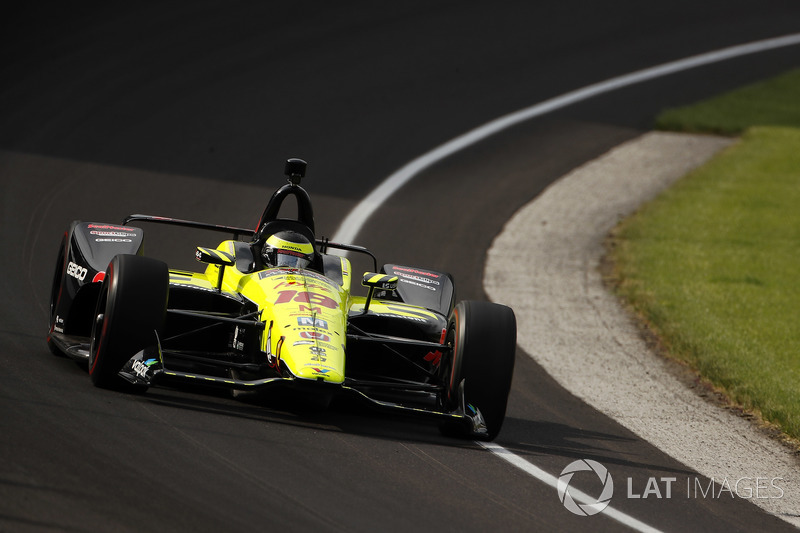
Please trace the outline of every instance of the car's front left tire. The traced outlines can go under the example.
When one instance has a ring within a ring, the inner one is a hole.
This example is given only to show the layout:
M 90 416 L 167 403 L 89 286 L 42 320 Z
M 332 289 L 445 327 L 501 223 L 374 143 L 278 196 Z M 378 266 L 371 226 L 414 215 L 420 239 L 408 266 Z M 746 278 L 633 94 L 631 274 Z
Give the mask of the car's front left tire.
M 97 306 L 92 331 L 89 364 L 89 374 L 93 383 L 98 387 L 121 388 L 125 382 L 117 375 L 124 364 L 139 351 L 156 343 L 165 321 L 168 293 L 169 275 L 166 263 L 150 258 L 134 255 L 116 255 L 109 264 Z

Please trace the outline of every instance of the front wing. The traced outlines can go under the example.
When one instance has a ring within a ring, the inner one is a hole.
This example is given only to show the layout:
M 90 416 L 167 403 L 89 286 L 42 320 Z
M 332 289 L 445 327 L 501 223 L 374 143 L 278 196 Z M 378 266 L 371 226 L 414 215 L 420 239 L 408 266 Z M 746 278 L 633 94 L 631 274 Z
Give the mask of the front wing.
M 218 386 L 234 390 L 251 391 L 273 388 L 290 388 L 310 394 L 331 394 L 351 396 L 373 408 L 382 411 L 425 418 L 450 426 L 458 426 L 463 431 L 478 438 L 486 435 L 488 431 L 481 412 L 475 407 L 466 403 L 464 393 L 465 383 L 463 379 L 459 386 L 459 402 L 454 410 L 448 412 L 433 408 L 414 407 L 400 403 L 378 399 L 366 392 L 372 383 L 356 380 L 346 379 L 344 384 L 322 383 L 288 377 L 269 377 L 249 380 L 214 376 L 174 370 L 165 367 L 160 345 L 143 350 L 132 357 L 124 366 L 119 375 L 134 386 L 144 389 L 152 385 L 160 383 L 172 385 L 188 384 Z

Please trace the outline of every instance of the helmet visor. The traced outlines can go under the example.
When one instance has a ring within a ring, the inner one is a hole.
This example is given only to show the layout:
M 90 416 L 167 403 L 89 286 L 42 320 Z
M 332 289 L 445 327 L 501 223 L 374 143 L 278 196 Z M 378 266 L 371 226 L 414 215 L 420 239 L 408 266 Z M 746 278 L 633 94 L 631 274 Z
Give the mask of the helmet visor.
M 288 250 L 279 249 L 273 250 L 274 254 L 272 264 L 276 267 L 303 269 L 307 268 L 311 263 L 310 257 L 308 255 Z

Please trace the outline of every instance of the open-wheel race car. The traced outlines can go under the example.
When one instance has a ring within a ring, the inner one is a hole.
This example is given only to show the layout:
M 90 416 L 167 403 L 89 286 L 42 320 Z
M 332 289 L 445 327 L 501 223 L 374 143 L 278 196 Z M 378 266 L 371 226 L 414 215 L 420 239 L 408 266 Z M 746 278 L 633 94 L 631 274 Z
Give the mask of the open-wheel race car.
M 506 306 L 482 301 L 456 301 L 452 275 L 420 267 L 386 263 L 379 271 L 376 257 L 363 247 L 316 238 L 311 200 L 300 182 L 306 171 L 306 162 L 291 158 L 285 165 L 289 182 L 274 193 L 254 230 L 147 215 L 130 215 L 120 224 L 74 221 L 64 236 L 57 260 L 51 295 L 48 343 L 52 351 L 86 363 L 92 382 L 99 387 L 143 391 L 157 382 L 172 386 L 189 383 L 226 387 L 237 393 L 284 387 L 323 406 L 336 396 L 349 394 L 378 408 L 433 418 L 444 433 L 490 440 L 498 434 L 503 423 L 515 360 L 516 323 L 513 311 Z M 232 234 L 215 248 L 196 247 L 196 260 L 205 264 L 202 273 L 171 269 L 164 262 L 143 255 L 143 230 L 130 223 L 153 222 Z M 367 254 L 374 268 L 360 279 L 367 295 L 357 296 L 351 292 L 353 270 L 347 253 Z M 297 218 L 278 218 L 283 202 L 291 196 L 296 202 Z

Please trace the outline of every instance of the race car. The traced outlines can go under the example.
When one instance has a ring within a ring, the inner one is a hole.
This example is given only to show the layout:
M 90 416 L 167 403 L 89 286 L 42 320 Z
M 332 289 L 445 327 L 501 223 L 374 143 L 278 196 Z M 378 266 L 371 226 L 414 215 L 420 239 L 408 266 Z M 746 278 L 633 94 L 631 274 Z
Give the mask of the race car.
M 446 272 L 400 264 L 385 264 L 379 271 L 376 257 L 366 248 L 316 237 L 312 203 L 300 182 L 306 173 L 306 161 L 289 158 L 284 169 L 289 181 L 273 194 L 254 230 L 143 214 L 128 215 L 121 224 L 73 221 L 64 235 L 56 263 L 50 301 L 50 326 L 46 341 L 53 352 L 85 363 L 92 382 L 98 387 L 143 391 L 155 384 L 173 386 L 188 383 L 225 387 L 237 394 L 283 388 L 324 408 L 335 397 L 350 395 L 380 409 L 426 417 L 436 421 L 444 434 L 487 440 L 495 439 L 503 424 L 514 365 L 516 342 L 516 319 L 510 307 L 482 301 L 456 301 L 453 277 Z M 214 248 L 198 246 L 194 256 L 202 265 L 198 272 L 169 268 L 165 262 L 143 255 L 144 233 L 140 222 L 176 225 L 232 235 Z M 365 254 L 374 270 L 363 274 L 361 296 L 353 292 L 350 253 Z M 283 204 L 291 196 L 296 202 L 296 218 L 278 218 Z

